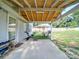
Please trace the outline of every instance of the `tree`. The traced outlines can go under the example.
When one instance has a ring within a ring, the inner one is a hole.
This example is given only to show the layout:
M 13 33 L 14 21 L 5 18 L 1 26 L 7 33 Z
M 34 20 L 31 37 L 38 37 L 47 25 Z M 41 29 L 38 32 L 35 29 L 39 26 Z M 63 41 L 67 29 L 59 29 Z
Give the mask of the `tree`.
M 58 22 L 54 23 L 53 27 L 78 27 L 79 25 L 79 11 L 77 11 L 69 15 L 64 17 L 59 21 L 57 21 L 61 23 L 57 24 L 57 23 Z

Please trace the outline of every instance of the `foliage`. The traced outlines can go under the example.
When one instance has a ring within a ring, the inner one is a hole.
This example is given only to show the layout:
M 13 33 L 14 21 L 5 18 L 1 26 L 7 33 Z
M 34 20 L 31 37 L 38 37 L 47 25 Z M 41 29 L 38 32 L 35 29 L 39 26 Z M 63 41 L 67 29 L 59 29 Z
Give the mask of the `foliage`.
M 79 11 L 77 9 L 77 11 L 69 15 L 64 17 L 59 21 L 53 24 L 52 26 L 55 27 L 78 27 L 79 25 Z M 59 23 L 59 24 L 58 25 L 58 23 Z
M 44 33 L 42 32 L 34 32 L 33 34 L 33 38 L 37 40 L 38 39 L 48 39 L 49 37 L 48 36 L 44 36 Z

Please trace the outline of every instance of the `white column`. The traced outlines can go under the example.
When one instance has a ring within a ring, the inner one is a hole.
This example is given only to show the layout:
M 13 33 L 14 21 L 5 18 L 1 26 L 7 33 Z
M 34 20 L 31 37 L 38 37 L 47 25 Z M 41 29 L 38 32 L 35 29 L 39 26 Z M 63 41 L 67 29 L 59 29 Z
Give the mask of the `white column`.
M 24 37 L 24 22 L 23 22 L 18 19 L 16 21 L 16 40 L 18 43 L 23 41 Z
M 0 9 L 0 42 L 4 42 L 8 40 L 8 13 L 2 9 Z
M 33 35 L 32 34 L 33 23 L 27 23 L 26 30 L 29 34 L 29 35 Z
M 52 41 L 53 39 L 53 27 L 51 22 L 51 37 L 50 35 L 51 39 Z

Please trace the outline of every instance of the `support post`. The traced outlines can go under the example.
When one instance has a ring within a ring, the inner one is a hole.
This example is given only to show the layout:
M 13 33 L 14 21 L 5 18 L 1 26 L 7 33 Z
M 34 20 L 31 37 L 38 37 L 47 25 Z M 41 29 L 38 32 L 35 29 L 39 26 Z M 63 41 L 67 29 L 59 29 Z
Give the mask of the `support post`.
M 16 20 L 16 41 L 17 43 L 21 43 L 23 41 L 24 37 L 24 22 L 20 21 L 21 20 Z
M 4 42 L 8 40 L 8 12 L 0 8 L 0 42 Z

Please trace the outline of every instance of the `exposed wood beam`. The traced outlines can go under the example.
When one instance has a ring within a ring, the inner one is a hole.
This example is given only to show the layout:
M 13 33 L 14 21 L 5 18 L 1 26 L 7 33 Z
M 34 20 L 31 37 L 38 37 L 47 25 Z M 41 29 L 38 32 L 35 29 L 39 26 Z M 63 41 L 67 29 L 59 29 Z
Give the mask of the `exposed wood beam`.
M 43 8 L 45 8 L 47 0 L 45 0 L 45 2 Z
M 53 11 L 59 10 L 57 9 L 55 10 L 54 10 L 51 12 L 50 11 L 46 19 L 47 21 L 51 13 L 53 13 Z M 52 6 L 54 3 L 51 5 L 51 8 L 54 8 Z M 58 0 L 53 1 L 56 2 Z
M 36 9 L 36 12 L 37 12 L 37 1 L 35 0 L 34 1 Z M 36 15 L 36 19 L 37 21 L 37 17 Z M 36 14 L 37 14 L 37 13 L 36 13 Z
M 68 1 L 63 3 L 58 7 L 60 8 L 64 8 L 68 6 L 70 4 L 76 1 L 77 0 L 70 0 Z M 56 18 L 57 20 L 60 16 Z M 52 21 L 53 23 L 53 18 Z
M 31 5 L 26 1 L 28 0 L 23 0 L 26 5 L 30 8 L 31 8 Z
M 21 4 L 16 0 L 12 0 L 12 2 L 16 3 L 18 5 L 23 8 L 23 5 Z M 28 19 L 29 20 L 30 20 L 26 12 L 25 11 L 24 9 L 24 11 L 25 13 Z M 20 10 L 19 8 L 19 12 L 20 14 Z
M 48 20 L 48 16 L 49 17 L 51 13 L 50 11 L 46 19 L 47 20 Z
M 61 10 L 59 9 L 63 10 L 63 8 L 22 8 L 21 11 L 25 10 L 28 11 L 52 11 Z
M 21 15 L 28 21 L 29 21 L 27 17 L 25 16 L 27 15 Z
M 33 16 L 34 18 L 33 13 L 31 9 L 32 20 L 33 21 L 34 19 Z
M 59 6 L 59 8 L 63 8 L 74 2 L 76 2 L 76 0 L 70 0 L 66 2 L 65 2 Z
M 33 14 L 31 9 L 31 5 L 26 1 L 28 0 L 23 0 L 25 4 L 29 7 L 30 11 L 31 11 L 32 19 L 33 21 Z
M 36 9 L 37 7 L 37 2 L 38 1 L 34 0 L 35 4 Z
M 28 19 L 29 22 L 30 20 L 30 19 L 26 11 L 24 10 L 25 13 Z
M 54 4 L 51 5 L 51 8 L 55 7 L 53 8 L 58 7 L 58 5 L 62 3 L 64 0 L 56 0 Z M 49 13 L 46 20 L 48 19 L 51 14 L 52 13 L 54 12 L 49 12 Z M 64 10 L 60 8 L 61 9 L 57 9 L 54 11 L 60 10 Z
M 62 10 L 58 10 L 60 11 L 56 11 L 54 14 L 52 20 L 51 18 L 51 22 L 55 21 L 61 13 Z
M 50 11 L 46 19 L 47 20 L 48 20 L 48 16 L 49 17 L 51 13 Z M 56 2 L 58 0 L 54 1 Z M 52 9 L 52 4 L 51 7 Z M 52 10 L 52 12 L 53 12 L 53 11 Z
M 30 23 L 34 22 L 41 23 L 51 23 L 51 21 L 27 21 Z
M 46 5 L 47 0 L 45 0 L 44 4 L 43 9 L 45 9 L 45 5 Z M 44 16 L 44 13 L 42 14 L 42 21 Z M 44 12 L 44 11 L 43 12 Z
M 50 6 L 56 8 L 57 7 L 65 1 L 63 0 L 56 0 L 56 2 Z
M 46 21 L 49 20 L 51 20 L 51 17 L 53 17 L 53 14 L 57 11 L 52 11 L 54 12 L 49 12 L 48 16 L 47 17 Z
M 27 0 L 23 0 L 24 2 L 29 8 L 31 12 L 32 20 L 34 20 L 33 15 L 31 8 L 31 6 L 28 2 Z M 25 10 L 25 9 L 24 8 L 24 10 Z
M 19 6 L 23 8 L 23 5 L 16 0 L 10 0 Z
M 18 5 L 23 8 L 23 5 L 18 2 L 17 0 L 12 0 L 12 2 L 16 3 Z M 29 3 L 25 0 L 23 0 L 28 7 L 30 7 Z M 30 20 L 26 11 L 25 9 L 24 11 L 25 13 L 29 21 L 30 21 Z

